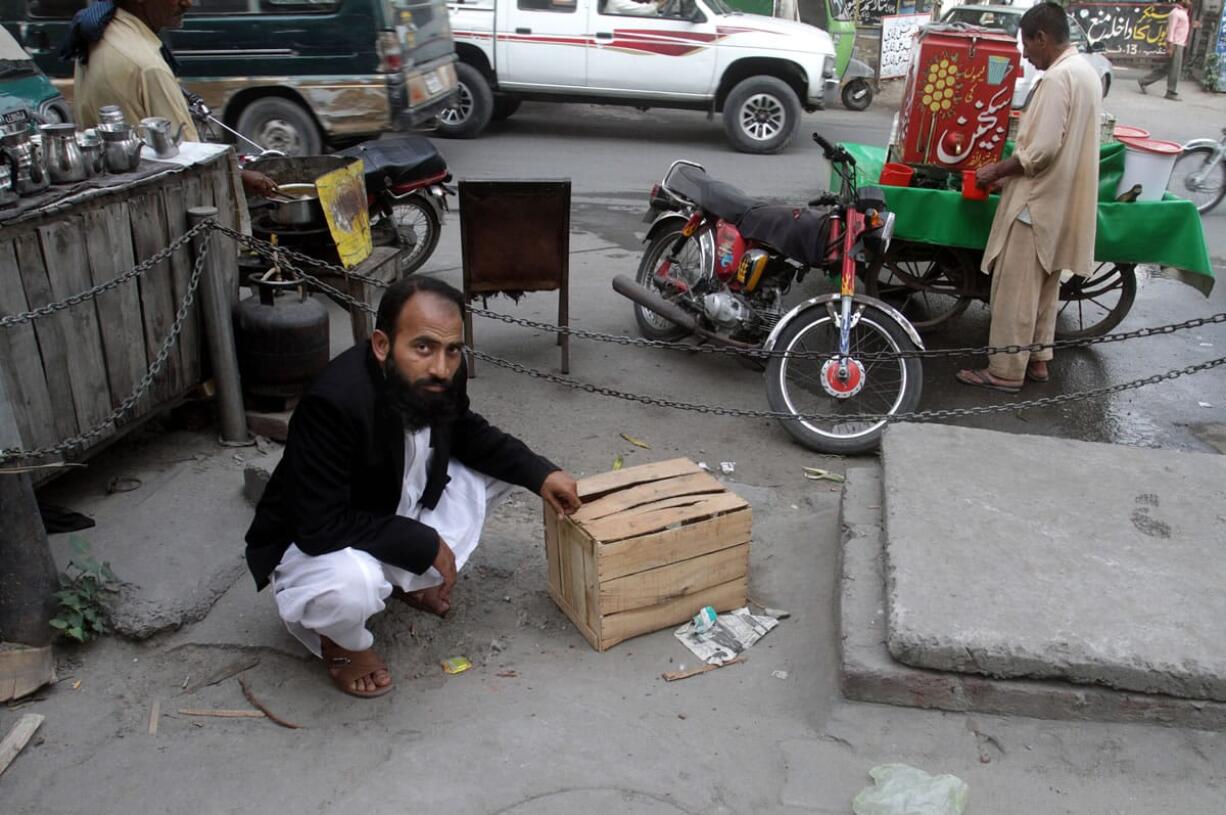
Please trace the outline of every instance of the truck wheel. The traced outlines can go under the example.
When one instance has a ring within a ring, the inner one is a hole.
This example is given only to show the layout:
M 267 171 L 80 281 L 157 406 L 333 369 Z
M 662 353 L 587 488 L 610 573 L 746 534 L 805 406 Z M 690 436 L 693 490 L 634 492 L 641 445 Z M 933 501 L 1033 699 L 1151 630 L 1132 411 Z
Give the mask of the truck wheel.
M 465 63 L 456 63 L 458 85 L 457 93 L 453 105 L 443 110 L 438 117 L 437 133 L 441 136 L 451 138 L 471 138 L 477 136 L 488 124 L 492 116 L 494 107 L 492 91 L 485 77 L 474 67 Z
M 724 103 L 723 115 L 726 134 L 733 147 L 741 152 L 761 154 L 777 153 L 786 147 L 798 129 L 801 107 L 795 92 L 782 80 L 769 76 L 755 76 L 743 80 L 733 88 Z
M 864 111 L 870 106 L 873 99 L 873 90 L 868 81 L 862 78 L 856 78 L 847 83 L 841 91 L 841 99 L 844 106 L 852 111 Z
M 517 96 L 506 94 L 498 94 L 494 96 L 492 119 L 494 121 L 501 121 L 506 119 L 513 115 L 519 108 L 522 102 L 521 98 Z
M 289 156 L 307 156 L 318 155 L 322 153 L 323 137 L 310 112 L 294 101 L 281 97 L 269 96 L 257 99 L 245 107 L 240 114 L 236 123 L 237 130 L 267 150 L 278 150 Z

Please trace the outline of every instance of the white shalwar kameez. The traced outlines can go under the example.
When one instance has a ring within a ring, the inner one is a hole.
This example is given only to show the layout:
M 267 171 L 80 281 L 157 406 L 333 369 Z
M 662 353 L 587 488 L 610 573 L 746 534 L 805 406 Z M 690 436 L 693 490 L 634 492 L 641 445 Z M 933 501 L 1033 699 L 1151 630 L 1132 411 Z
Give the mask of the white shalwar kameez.
M 362 651 L 373 647 L 373 635 L 365 628 L 368 618 L 383 610 L 394 586 L 408 593 L 442 584 L 442 576 L 433 566 L 421 575 L 383 563 L 368 553 L 349 547 L 319 556 L 306 555 L 295 545 L 290 545 L 271 577 L 278 610 L 289 631 L 317 656 L 321 656 L 321 634 L 349 651 Z M 475 471 L 453 459 L 448 464 L 449 481 L 435 509 L 423 509 L 418 502 L 426 486 L 430 448 L 430 429 L 426 428 L 406 434 L 404 477 L 397 515 L 414 519 L 435 529 L 454 552 L 457 571 L 462 569 L 477 547 L 486 515 L 513 486 Z

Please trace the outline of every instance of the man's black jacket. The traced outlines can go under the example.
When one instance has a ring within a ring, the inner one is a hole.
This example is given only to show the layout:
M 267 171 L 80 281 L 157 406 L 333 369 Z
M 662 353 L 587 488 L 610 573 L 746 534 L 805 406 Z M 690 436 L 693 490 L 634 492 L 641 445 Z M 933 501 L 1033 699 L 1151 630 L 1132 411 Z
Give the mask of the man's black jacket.
M 403 483 L 405 433 L 400 415 L 389 405 L 383 393 L 384 376 L 368 342 L 350 349 L 331 362 L 302 399 L 291 418 L 285 453 L 267 485 L 246 538 L 248 564 L 259 589 L 263 589 L 291 542 L 312 557 L 350 547 L 368 552 L 382 562 L 421 574 L 429 568 L 437 554 L 438 536 L 430 526 L 396 515 Z M 558 467 L 534 453 L 520 441 L 493 426 L 468 408 L 466 368 L 462 364 L 454 379 L 462 410 L 457 421 L 431 426 L 431 456 L 426 487 L 419 503 L 434 509 L 448 481 L 447 468 L 451 456 L 478 472 L 539 492 L 546 477 Z

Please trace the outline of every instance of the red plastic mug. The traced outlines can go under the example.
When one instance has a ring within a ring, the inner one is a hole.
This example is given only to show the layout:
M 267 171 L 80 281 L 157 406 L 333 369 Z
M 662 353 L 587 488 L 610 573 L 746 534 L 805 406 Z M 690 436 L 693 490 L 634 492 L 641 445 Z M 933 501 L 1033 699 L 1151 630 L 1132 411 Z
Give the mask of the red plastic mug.
M 879 177 L 879 182 L 883 185 L 892 186 L 909 187 L 914 174 L 914 169 L 908 165 L 897 163 L 885 163 Z
M 972 200 L 987 200 L 989 196 L 989 191 L 978 186 L 976 182 L 976 170 L 964 170 L 962 174 L 962 196 L 967 199 Z

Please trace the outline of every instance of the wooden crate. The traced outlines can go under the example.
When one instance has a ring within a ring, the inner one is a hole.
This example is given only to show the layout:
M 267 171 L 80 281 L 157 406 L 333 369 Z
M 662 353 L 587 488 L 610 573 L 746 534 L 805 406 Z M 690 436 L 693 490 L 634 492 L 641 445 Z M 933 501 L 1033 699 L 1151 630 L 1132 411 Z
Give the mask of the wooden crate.
M 560 521 L 547 505 L 545 513 L 546 544 L 550 595 L 595 649 L 602 651 L 629 638 L 685 622 L 707 604 L 723 612 L 746 604 L 752 512 L 747 502 L 725 489 L 719 481 L 687 459 L 676 459 L 596 475 L 579 481 L 579 494 L 584 503 L 577 513 Z

